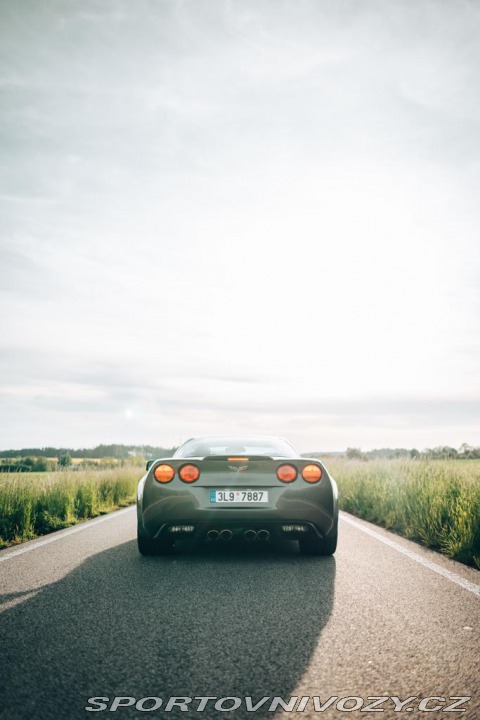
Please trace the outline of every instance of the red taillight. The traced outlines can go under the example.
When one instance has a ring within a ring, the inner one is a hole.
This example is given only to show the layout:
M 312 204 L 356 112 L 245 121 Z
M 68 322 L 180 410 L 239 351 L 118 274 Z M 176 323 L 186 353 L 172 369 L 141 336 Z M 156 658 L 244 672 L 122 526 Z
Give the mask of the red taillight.
M 322 476 L 322 472 L 321 468 L 317 465 L 313 464 L 309 464 L 304 467 L 301 472 L 303 479 L 307 482 L 311 483 L 315 483 L 319 481 Z
M 179 471 L 179 477 L 185 482 L 190 483 L 194 482 L 198 479 L 200 475 L 200 471 L 198 467 L 191 464 L 187 464 L 182 467 Z
M 285 464 L 277 468 L 277 475 L 278 479 L 285 483 L 293 482 L 298 476 L 297 469 L 293 465 Z
M 155 467 L 154 472 L 154 476 L 157 481 L 161 483 L 166 483 L 170 482 L 173 478 L 175 474 L 174 468 L 166 464 L 162 464 Z

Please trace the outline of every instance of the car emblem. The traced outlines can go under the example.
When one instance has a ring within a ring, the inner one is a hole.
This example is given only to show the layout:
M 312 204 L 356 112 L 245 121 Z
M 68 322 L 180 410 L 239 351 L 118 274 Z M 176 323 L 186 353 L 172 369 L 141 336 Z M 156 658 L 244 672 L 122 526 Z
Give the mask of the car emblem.
M 228 467 L 229 469 L 238 473 L 239 472 L 246 470 L 248 467 L 247 465 L 243 466 L 233 466 L 229 465 Z

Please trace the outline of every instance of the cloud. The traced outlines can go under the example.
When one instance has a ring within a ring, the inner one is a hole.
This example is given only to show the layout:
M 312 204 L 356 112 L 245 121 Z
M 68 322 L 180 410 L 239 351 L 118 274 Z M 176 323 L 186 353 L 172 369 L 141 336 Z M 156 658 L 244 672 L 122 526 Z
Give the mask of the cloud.
M 135 3 L 90 1 L 61 6 L 53 2 L 20 4 L 5 9 L 0 35 L 4 56 L 0 77 L 1 102 L 0 207 L 4 221 L 0 240 L 3 372 L 9 419 L 0 442 L 24 445 L 48 434 L 48 443 L 102 442 L 108 433 L 173 443 L 179 435 L 230 426 L 292 432 L 301 444 L 320 435 L 339 446 L 404 439 L 409 425 L 431 445 L 450 432 L 478 437 L 479 347 L 471 340 L 479 335 L 478 168 L 480 98 L 477 89 L 479 10 L 475 3 L 463 0 L 454 8 L 436 3 L 338 3 L 251 1 Z

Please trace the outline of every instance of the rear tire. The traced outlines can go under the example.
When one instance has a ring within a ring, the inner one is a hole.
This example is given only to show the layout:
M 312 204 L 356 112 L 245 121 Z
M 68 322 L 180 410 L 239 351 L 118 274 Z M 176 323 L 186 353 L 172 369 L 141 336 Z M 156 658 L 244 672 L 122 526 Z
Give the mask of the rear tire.
M 164 555 L 173 553 L 174 548 L 174 542 L 172 541 L 158 540 L 145 537 L 139 534 L 137 538 L 138 549 L 141 554 L 145 556 Z
M 337 546 L 338 533 L 336 532 L 333 536 L 326 538 L 306 538 L 299 541 L 300 547 L 300 552 L 304 555 L 329 556 L 333 555 Z

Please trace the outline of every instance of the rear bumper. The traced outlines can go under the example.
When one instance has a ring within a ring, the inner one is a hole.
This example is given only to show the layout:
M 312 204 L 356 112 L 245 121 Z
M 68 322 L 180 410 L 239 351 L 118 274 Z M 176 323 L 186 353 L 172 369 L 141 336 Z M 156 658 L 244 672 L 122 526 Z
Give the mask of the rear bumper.
M 227 529 L 232 535 L 227 539 L 246 539 L 249 532 L 268 531 L 268 538 L 277 539 L 283 538 L 296 540 L 307 537 L 321 538 L 325 537 L 316 525 L 307 522 L 289 521 L 262 521 L 255 521 L 199 522 L 195 524 L 177 523 L 163 523 L 153 537 L 157 539 L 185 539 L 206 540 L 212 530 L 220 534 Z

